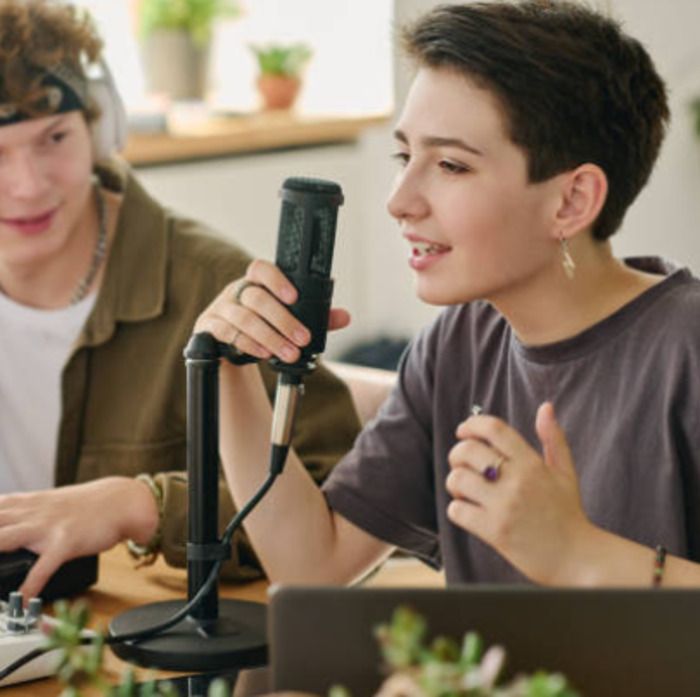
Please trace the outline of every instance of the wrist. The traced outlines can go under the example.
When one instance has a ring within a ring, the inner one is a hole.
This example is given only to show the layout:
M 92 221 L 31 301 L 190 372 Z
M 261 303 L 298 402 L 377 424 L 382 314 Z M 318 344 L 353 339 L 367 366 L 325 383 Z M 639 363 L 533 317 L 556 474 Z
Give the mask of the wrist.
M 543 581 L 545 585 L 570 587 L 574 586 L 583 587 L 594 587 L 602 584 L 601 567 L 605 566 L 604 560 L 607 546 L 606 541 L 608 533 L 586 520 L 577 527 L 574 533 L 568 536 L 566 544 L 561 547 L 566 550 L 562 555 L 560 562 L 553 570 L 551 576 Z
M 157 558 L 161 549 L 163 509 L 164 502 L 162 487 L 150 474 L 143 473 L 136 476 L 134 480 L 139 486 L 139 494 L 136 514 L 132 519 L 131 530 L 124 536 L 127 537 L 126 546 L 131 556 L 139 562 L 138 566 L 152 564 Z

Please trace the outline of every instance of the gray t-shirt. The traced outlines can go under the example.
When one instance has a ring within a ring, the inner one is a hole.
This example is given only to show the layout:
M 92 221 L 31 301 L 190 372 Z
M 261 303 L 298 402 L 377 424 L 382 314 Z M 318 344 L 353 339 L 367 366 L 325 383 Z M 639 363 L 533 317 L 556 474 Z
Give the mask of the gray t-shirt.
M 435 566 L 444 566 L 448 582 L 514 582 L 526 579 L 487 544 L 452 524 L 445 515 L 450 498 L 445 487 L 448 453 L 456 441 L 454 430 L 476 404 L 515 427 L 537 451 L 541 450 L 533 425 L 538 404 L 551 399 L 571 446 L 579 478 L 583 506 L 593 524 L 649 546 L 664 544 L 670 552 L 700 562 L 700 281 L 687 272 L 655 258 L 628 260 L 628 265 L 668 276 L 608 318 L 570 339 L 544 346 L 528 347 L 517 340 L 503 316 L 483 301 L 448 308 L 412 342 L 401 364 L 397 386 L 374 421 L 359 436 L 352 451 L 336 466 L 323 488 L 330 506 L 344 517 L 376 537 L 404 549 Z

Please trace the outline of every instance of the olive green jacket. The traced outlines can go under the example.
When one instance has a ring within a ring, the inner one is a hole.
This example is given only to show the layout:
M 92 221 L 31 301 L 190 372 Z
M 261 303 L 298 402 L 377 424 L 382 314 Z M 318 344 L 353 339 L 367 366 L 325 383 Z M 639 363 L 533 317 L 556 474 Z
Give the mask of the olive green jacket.
M 182 353 L 197 317 L 226 284 L 243 275 L 250 259 L 239 249 L 207 235 L 203 226 L 166 211 L 147 194 L 124 164 L 114 162 L 98 172 L 104 186 L 123 193 L 123 202 L 101 289 L 94 307 L 64 369 L 62 377 L 62 417 L 60 425 L 55 476 L 57 486 L 113 475 L 155 474 L 164 491 L 163 552 L 167 561 L 174 565 L 185 565 L 187 498 L 186 457 L 186 380 Z M 296 423 L 293 446 L 316 481 L 320 482 L 352 443 L 360 425 L 345 385 L 323 368 L 309 376 Z M 243 533 L 234 539 L 233 557 L 225 570 L 228 577 L 246 579 L 261 575 L 259 564 Z M 235 511 L 223 478 L 219 487 L 221 530 Z M 271 397 L 277 376 L 264 365 L 260 369 Z

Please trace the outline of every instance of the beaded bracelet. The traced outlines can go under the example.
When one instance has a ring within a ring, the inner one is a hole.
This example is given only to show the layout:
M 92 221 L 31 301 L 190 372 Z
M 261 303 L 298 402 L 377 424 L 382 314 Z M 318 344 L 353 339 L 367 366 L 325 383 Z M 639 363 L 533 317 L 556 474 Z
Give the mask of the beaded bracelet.
M 652 586 L 656 588 L 661 586 L 665 569 L 665 563 L 667 551 L 665 547 L 661 545 L 657 545 L 655 549 L 655 556 L 652 580 Z
M 141 481 L 147 485 L 153 496 L 158 510 L 158 525 L 156 530 L 152 537 L 145 545 L 141 545 L 130 539 L 126 541 L 127 549 L 131 557 L 137 561 L 136 568 L 152 565 L 158 557 L 160 550 L 162 538 L 162 528 L 164 508 L 164 500 L 163 491 L 161 487 L 150 474 L 139 474 L 134 478 L 138 481 Z

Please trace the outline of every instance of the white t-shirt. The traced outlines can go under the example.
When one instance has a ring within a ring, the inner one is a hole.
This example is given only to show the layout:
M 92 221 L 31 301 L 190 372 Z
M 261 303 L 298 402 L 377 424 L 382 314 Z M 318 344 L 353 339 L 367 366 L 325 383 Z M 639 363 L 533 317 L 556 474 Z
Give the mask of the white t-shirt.
M 95 302 L 96 293 L 92 293 L 77 304 L 55 310 L 44 310 L 19 305 L 0 292 L 0 493 L 37 490 L 53 487 L 58 430 L 61 413 L 61 379 L 63 368 L 72 348 Z

